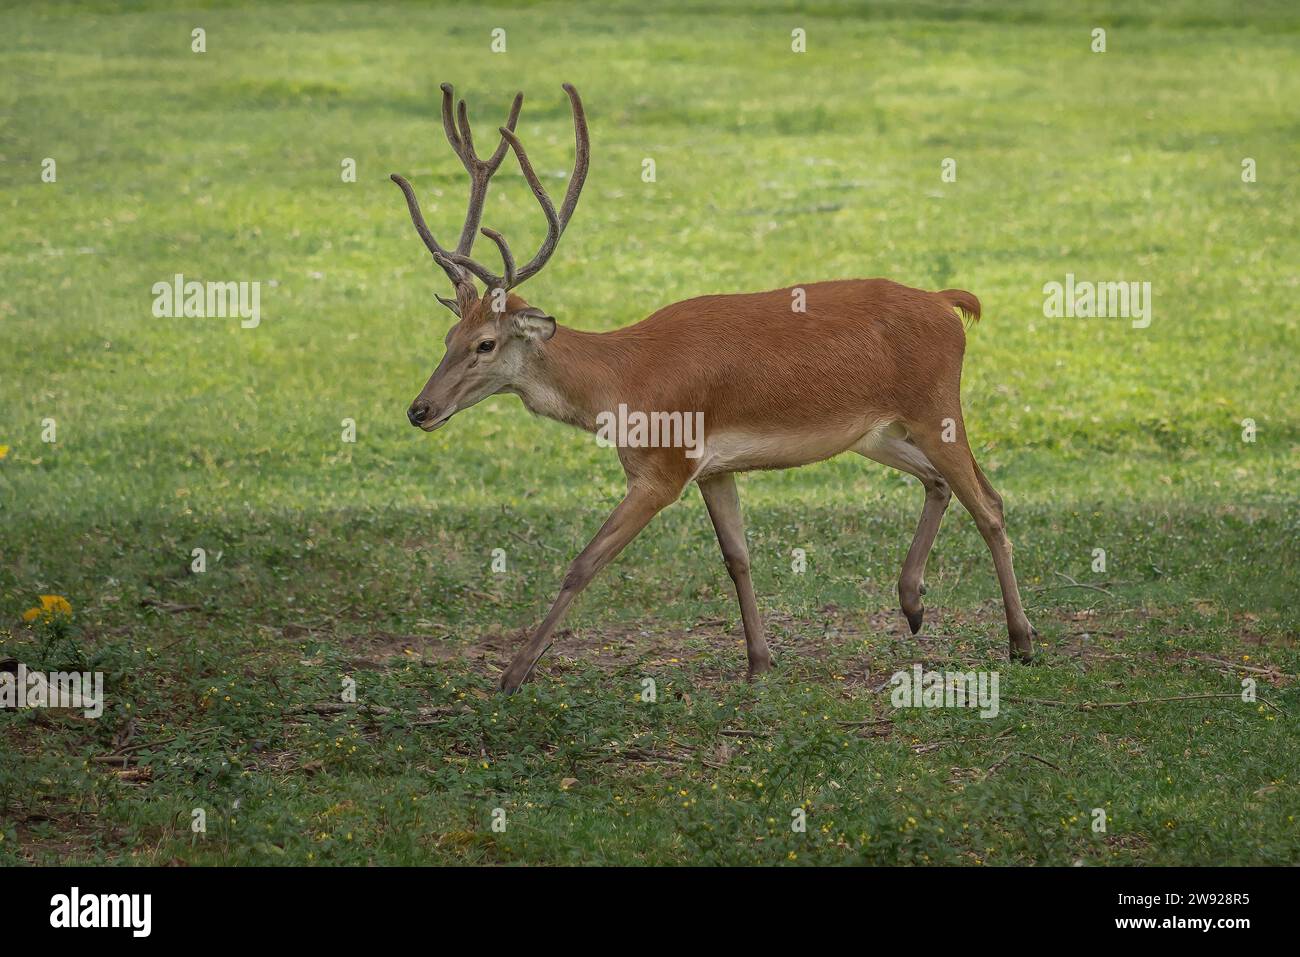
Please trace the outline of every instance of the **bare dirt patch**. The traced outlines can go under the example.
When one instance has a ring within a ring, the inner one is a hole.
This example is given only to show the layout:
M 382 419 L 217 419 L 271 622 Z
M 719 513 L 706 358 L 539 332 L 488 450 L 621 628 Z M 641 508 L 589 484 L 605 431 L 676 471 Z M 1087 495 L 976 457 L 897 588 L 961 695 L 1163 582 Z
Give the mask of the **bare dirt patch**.
M 971 667 L 984 663 L 1005 640 L 1000 607 L 983 607 L 970 611 L 928 610 L 926 628 L 914 637 L 898 610 L 892 607 L 873 610 L 846 610 L 828 603 L 812 617 L 775 612 L 765 616 L 768 638 L 779 668 L 794 668 L 800 673 L 831 673 L 853 692 L 865 685 L 874 690 L 900 668 L 918 661 L 931 665 Z M 610 673 L 632 667 L 656 668 L 691 662 L 722 653 L 721 668 L 705 669 L 694 677 L 705 684 L 743 679 L 745 668 L 744 636 L 738 619 L 708 617 L 686 628 L 648 628 L 634 623 L 561 629 L 540 667 L 562 669 L 582 664 Z M 400 634 L 381 632 L 339 637 L 356 669 L 384 669 L 416 663 L 435 668 L 443 662 L 463 661 L 484 674 L 496 676 L 528 638 L 527 629 L 487 631 L 463 641 L 448 634 Z M 981 638 L 962 637 L 949 632 L 972 627 Z

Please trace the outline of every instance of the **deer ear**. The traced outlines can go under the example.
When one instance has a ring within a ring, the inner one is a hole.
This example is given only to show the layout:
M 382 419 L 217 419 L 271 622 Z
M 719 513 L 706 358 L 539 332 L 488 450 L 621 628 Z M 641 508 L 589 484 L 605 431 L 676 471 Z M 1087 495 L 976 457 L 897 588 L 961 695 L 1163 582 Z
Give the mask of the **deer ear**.
M 439 302 L 455 314 L 459 318 L 462 316 L 460 307 L 456 300 L 449 299 L 435 293 L 435 296 Z
M 542 342 L 549 340 L 556 332 L 556 319 L 533 306 L 510 313 L 510 318 L 513 331 L 517 334 L 535 341 Z

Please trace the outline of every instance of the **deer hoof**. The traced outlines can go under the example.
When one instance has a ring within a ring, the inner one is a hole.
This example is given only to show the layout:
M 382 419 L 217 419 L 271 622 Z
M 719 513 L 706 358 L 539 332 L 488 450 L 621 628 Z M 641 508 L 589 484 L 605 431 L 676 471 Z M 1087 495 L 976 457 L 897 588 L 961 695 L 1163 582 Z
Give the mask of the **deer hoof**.
M 524 680 L 522 677 L 515 677 L 509 669 L 501 674 L 497 684 L 498 691 L 507 695 L 512 695 L 518 691 Z
M 1010 647 L 1010 660 L 1024 664 L 1029 664 L 1036 660 L 1033 648 L 1033 640 L 1039 636 L 1037 630 L 1031 625 L 1026 636 L 1023 641 L 1018 641 L 1013 637 Z
M 917 634 L 921 629 L 923 624 L 924 610 L 922 607 L 910 612 L 905 610 L 904 613 L 910 628 L 912 634 Z

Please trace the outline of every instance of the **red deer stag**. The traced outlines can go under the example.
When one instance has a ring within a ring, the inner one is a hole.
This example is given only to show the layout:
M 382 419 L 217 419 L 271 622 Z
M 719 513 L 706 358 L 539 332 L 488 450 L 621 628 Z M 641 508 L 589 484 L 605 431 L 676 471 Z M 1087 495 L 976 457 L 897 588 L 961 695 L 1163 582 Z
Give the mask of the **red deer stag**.
M 966 290 L 923 291 L 883 279 L 829 281 L 759 293 L 704 296 L 666 306 L 633 326 L 599 334 L 568 328 L 511 292 L 547 264 L 574 211 L 588 171 L 589 139 L 582 102 L 573 86 L 566 84 L 576 131 L 576 160 L 563 202 L 557 211 L 514 131 L 523 100 L 517 94 L 495 151 L 484 161 L 476 153 L 464 100 L 453 110 L 453 87 L 442 84 L 445 134 L 470 175 L 470 199 L 456 249 L 443 248 L 429 230 L 411 185 L 398 174 L 391 177 L 403 191 L 416 231 L 454 286 L 455 299 L 438 298 L 459 317 L 446 336 L 446 352 L 407 413 L 411 424 L 432 433 L 457 413 L 496 393 L 514 393 L 530 411 L 596 433 L 615 409 L 703 423 L 703 439 L 696 447 L 628 441 L 617 449 L 627 477 L 627 494 L 568 570 L 558 596 L 541 624 L 500 677 L 499 688 L 512 693 L 528 678 L 569 606 L 597 574 L 692 481 L 699 486 L 738 596 L 751 678 L 773 667 L 751 581 L 749 560 L 734 473 L 802 466 L 849 450 L 912 475 L 925 487 L 925 503 L 897 585 L 902 609 L 914 633 L 922 626 L 923 570 L 952 491 L 971 513 L 992 554 L 1003 597 L 1013 659 L 1029 661 L 1034 632 L 1022 608 L 1003 519 L 1003 502 L 973 458 L 965 433 L 958 390 L 966 335 L 957 310 L 978 321 L 980 302 Z M 498 249 L 505 268 L 499 276 L 471 258 L 487 188 L 509 147 L 546 218 L 547 233 L 536 255 L 519 267 L 502 235 L 488 227 L 480 230 Z

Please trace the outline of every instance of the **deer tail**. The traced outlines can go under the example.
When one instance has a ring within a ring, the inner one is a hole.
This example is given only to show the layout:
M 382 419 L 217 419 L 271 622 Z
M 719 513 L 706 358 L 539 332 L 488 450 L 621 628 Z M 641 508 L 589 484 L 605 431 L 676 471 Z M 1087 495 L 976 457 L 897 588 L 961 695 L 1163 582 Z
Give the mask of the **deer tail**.
M 962 312 L 971 324 L 979 321 L 981 314 L 980 302 L 975 295 L 967 291 L 959 289 L 947 289 L 936 294 L 948 303 L 950 307 L 956 308 Z

